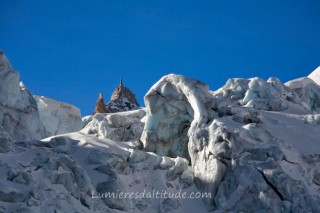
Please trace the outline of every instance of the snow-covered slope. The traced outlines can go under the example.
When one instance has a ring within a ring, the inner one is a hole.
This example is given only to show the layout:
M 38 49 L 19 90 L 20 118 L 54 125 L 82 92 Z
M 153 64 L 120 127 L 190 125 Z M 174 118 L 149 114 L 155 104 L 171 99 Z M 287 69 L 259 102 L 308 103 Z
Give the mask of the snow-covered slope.
M 319 85 L 320 85 L 320 66 L 315 70 L 309 75 L 308 74 L 308 78 L 309 78 L 311 79 Z
M 301 78 L 295 79 L 285 83 L 286 86 L 292 89 L 304 88 L 305 87 L 310 84 L 314 84 L 315 82 L 311 79 L 307 77 L 303 77 Z
M 78 131 L 82 129 L 82 123 L 80 109 L 70 104 L 58 101 L 42 96 L 34 96 L 37 103 L 41 121 L 46 129 L 50 135 L 56 135 L 65 133 Z
M 157 192 L 161 193 L 165 190 L 169 193 L 178 193 L 182 190 L 189 193 L 198 191 L 193 183 L 192 169 L 188 166 L 188 161 L 181 158 L 173 159 L 134 149 L 126 144 L 79 133 L 70 133 L 64 135 L 51 138 L 41 141 L 18 142 L 13 145 L 10 153 L 0 153 L 1 164 L 0 169 L 0 210 L 7 212 L 30 212 L 34 213 L 51 212 L 165 212 L 178 210 L 183 212 L 198 211 L 205 212 L 206 208 L 201 199 L 183 200 L 177 198 L 151 199 L 147 193 Z M 138 197 L 118 199 L 114 198 L 102 199 L 97 197 L 109 193 L 139 193 Z

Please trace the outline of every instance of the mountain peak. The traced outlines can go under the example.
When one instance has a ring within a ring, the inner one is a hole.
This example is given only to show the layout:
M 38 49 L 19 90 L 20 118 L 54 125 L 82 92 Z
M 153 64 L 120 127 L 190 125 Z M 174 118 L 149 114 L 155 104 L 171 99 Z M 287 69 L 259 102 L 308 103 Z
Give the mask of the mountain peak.
M 104 102 L 103 94 L 101 93 L 99 93 L 99 96 L 94 110 L 93 114 L 100 113 L 106 113 L 106 106 Z
M 110 102 L 107 105 L 107 111 L 110 112 L 118 112 L 131 110 L 139 107 L 139 105 L 137 101 L 134 93 L 128 88 L 123 85 L 123 81 L 121 77 L 119 86 L 117 86 L 112 94 Z
M 308 74 L 308 78 L 309 78 L 311 79 L 319 85 L 320 85 L 320 66 L 318 67 L 309 75 Z
M 100 113 L 110 113 L 127 111 L 139 108 L 139 104 L 136 99 L 135 94 L 128 88 L 123 85 L 123 81 L 121 77 L 119 86 L 117 86 L 111 96 L 110 100 L 106 105 L 104 101 L 103 95 L 104 94 L 100 93 L 94 110 L 93 114 Z
M 12 67 L 10 63 L 5 54 L 5 52 L 0 49 L 0 72 L 9 72 L 13 71 Z

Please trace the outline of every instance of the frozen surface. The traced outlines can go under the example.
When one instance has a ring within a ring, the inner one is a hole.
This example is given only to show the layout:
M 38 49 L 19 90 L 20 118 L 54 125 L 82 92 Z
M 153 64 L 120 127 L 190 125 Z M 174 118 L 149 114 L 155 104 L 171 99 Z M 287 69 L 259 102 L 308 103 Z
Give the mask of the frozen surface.
M 14 141 L 19 140 L 23 140 L 40 139 L 48 135 L 44 127 L 41 122 L 36 102 L 35 100 L 27 88 L 21 83 L 19 83 L 19 72 L 14 71 L 10 63 L 7 59 L 4 53 L 0 49 L 0 136 L 0 140 L 7 141 L 11 140 Z
M 140 109 L 138 110 L 134 110 L 125 112 L 111 113 L 106 114 L 98 113 L 92 116 L 88 116 L 83 119 L 83 121 L 86 125 L 81 131 L 82 133 L 87 134 L 92 134 L 100 138 L 107 138 L 116 141 L 139 141 L 141 135 L 143 130 L 144 124 L 142 120 L 145 115 L 145 109 Z
M 250 107 L 260 110 L 275 111 L 282 111 L 288 109 L 288 101 L 296 104 L 300 104 L 300 100 L 297 94 L 289 88 L 280 82 L 280 80 L 276 78 L 270 78 L 266 81 L 260 78 L 256 78 L 246 79 L 229 79 L 225 86 L 215 92 L 216 97 L 224 98 L 228 98 L 239 103 L 239 104 L 243 106 Z
M 65 133 L 78 131 L 82 129 L 83 125 L 82 123 L 80 109 L 70 104 L 58 101 L 42 96 L 34 96 L 37 103 L 40 117 L 41 121 L 48 132 L 52 135 L 56 135 Z
M 299 102 L 302 107 L 308 111 L 313 113 L 320 112 L 320 88 L 319 84 L 316 83 L 317 78 L 315 77 L 312 79 L 308 77 L 304 77 L 306 78 L 301 78 L 290 81 L 285 84 L 287 86 L 295 92 L 299 97 Z M 314 71 L 311 75 L 313 76 L 317 76 L 320 71 L 319 67 L 318 69 Z
M 222 88 L 215 92 L 211 92 L 205 84 L 182 76 L 171 74 L 160 79 L 149 91 L 145 97 L 147 112 L 145 127 L 141 139 L 145 150 L 155 152 L 160 155 L 190 157 L 192 169 L 194 174 L 194 182 L 199 190 L 203 192 L 210 192 L 215 195 L 213 199 L 205 199 L 208 210 L 220 212 L 248 212 L 264 211 L 279 212 L 304 211 L 316 212 L 320 210 L 319 184 L 320 142 L 320 133 L 318 123 L 318 116 L 309 114 L 318 111 L 317 98 L 317 86 L 313 84 L 303 84 L 299 85 L 305 90 L 302 94 L 288 87 L 275 78 L 270 78 L 267 82 L 260 78 L 244 79 L 232 79 Z M 187 145 L 188 151 L 181 153 L 180 149 L 184 150 Z M 189 131 L 180 131 L 187 128 Z
M 295 79 L 285 83 L 286 86 L 292 89 L 302 88 L 307 86 L 309 84 L 316 83 L 313 80 L 307 77 L 303 77 L 301 78 Z
M 10 153 L 0 153 L 1 162 L 0 167 L 0 210 L 6 212 L 129 212 L 165 212 L 170 210 L 174 212 L 181 211 L 185 212 L 197 210 L 203 212 L 207 211 L 201 199 L 191 199 L 163 198 L 153 199 L 146 197 L 138 197 L 118 199 L 114 198 L 98 198 L 99 194 L 110 193 L 151 193 L 155 190 L 159 192 L 167 191 L 172 193 L 187 192 L 198 192 L 193 183 L 193 175 L 186 159 L 179 158 L 173 159 L 168 157 L 167 161 L 173 162 L 167 164 L 166 168 L 160 167 L 162 157 L 144 151 L 132 149 L 124 143 L 116 142 L 106 139 L 99 139 L 94 136 L 77 133 L 70 133 L 59 136 L 55 136 L 41 141 L 17 142 L 11 148 Z

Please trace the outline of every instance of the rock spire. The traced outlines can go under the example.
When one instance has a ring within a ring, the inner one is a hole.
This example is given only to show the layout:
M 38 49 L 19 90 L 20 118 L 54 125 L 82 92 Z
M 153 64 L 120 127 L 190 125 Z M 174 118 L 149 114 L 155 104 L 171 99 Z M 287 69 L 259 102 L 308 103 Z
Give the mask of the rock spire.
M 107 112 L 119 112 L 131 110 L 135 109 L 139 107 L 139 105 L 136 99 L 135 95 L 131 90 L 124 86 L 123 81 L 121 78 L 119 86 L 117 86 L 113 93 L 111 97 L 111 99 L 107 105 Z
M 99 97 L 96 104 L 93 114 L 100 113 L 105 113 L 107 112 L 105 103 L 104 102 L 103 94 L 101 93 L 99 93 Z

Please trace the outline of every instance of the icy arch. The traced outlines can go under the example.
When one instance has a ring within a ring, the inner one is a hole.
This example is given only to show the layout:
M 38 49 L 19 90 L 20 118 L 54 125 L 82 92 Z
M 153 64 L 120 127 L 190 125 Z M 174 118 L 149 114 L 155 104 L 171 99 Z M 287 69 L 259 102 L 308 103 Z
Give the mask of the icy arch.
M 189 139 L 195 132 L 195 130 L 205 126 L 208 119 L 208 112 L 207 107 L 211 97 L 209 93 L 208 86 L 199 81 L 179 75 L 171 74 L 162 78 L 149 90 L 144 99 L 147 109 L 147 117 L 146 117 L 144 130 L 141 139 L 144 145 L 145 150 L 154 152 L 161 155 L 173 157 L 181 156 L 189 159 L 188 145 Z

